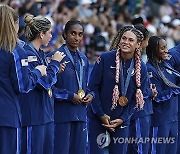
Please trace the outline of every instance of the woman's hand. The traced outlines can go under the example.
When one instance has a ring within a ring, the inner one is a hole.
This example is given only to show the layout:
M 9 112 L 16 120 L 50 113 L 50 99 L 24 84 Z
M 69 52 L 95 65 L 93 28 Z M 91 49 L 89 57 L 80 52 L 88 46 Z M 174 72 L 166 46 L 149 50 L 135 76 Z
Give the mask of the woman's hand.
M 52 60 L 55 60 L 61 62 L 61 61 L 66 55 L 62 52 L 56 51 L 54 55 L 52 56 Z

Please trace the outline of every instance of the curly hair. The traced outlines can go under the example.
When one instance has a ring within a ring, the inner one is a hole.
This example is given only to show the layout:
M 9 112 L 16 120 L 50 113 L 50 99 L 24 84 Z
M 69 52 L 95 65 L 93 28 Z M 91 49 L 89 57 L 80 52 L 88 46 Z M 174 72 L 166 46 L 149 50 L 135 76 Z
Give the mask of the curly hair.
M 110 50 L 118 50 L 116 54 L 116 74 L 115 78 L 116 84 L 113 90 L 112 107 L 112 109 L 115 109 L 117 105 L 117 102 L 119 95 L 118 85 L 119 81 L 119 71 L 118 71 L 120 67 L 119 62 L 120 64 L 120 53 L 121 51 L 119 47 L 119 43 L 123 34 L 128 31 L 129 31 L 133 32 L 136 36 L 137 38 L 137 42 L 142 42 L 144 38 L 142 33 L 133 26 L 126 26 L 124 27 L 118 31 L 117 35 L 114 38 L 110 47 Z M 136 49 L 134 55 L 135 53 L 135 63 L 136 81 L 137 88 L 136 95 L 136 108 L 138 108 L 142 109 L 144 104 L 143 95 L 141 89 L 140 90 L 141 84 L 141 72 L 140 74 L 141 68 L 141 63 L 140 56 L 141 58 L 141 53 L 139 49 Z

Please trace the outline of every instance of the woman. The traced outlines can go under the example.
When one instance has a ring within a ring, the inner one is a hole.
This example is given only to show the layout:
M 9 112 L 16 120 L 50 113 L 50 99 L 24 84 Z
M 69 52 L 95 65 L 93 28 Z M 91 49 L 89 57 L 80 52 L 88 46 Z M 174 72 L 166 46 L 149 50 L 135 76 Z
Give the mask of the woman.
M 153 132 L 153 137 L 159 139 L 159 138 L 163 138 L 163 140 L 168 139 L 169 139 L 169 144 L 164 142 L 156 143 L 153 147 L 151 152 L 155 152 L 159 154 L 164 154 L 171 153 L 175 154 L 177 149 L 177 145 L 178 123 L 178 96 L 177 96 L 180 92 L 180 88 L 176 85 L 179 79 L 179 77 L 175 74 L 171 65 L 167 64 L 166 60 L 170 58 L 169 57 L 167 50 L 167 44 L 165 40 L 164 39 L 157 36 L 152 36 L 149 40 L 149 44 L 146 49 L 148 60 L 147 66 L 149 74 L 150 79 L 152 84 L 155 84 L 158 93 L 154 100 L 153 101 L 153 111 L 154 113 L 152 118 Z
M 128 145 L 128 149 L 127 153 L 131 154 L 132 153 L 139 153 L 148 154 L 149 146 L 149 142 L 150 136 L 151 116 L 153 112 L 151 99 L 155 96 L 157 95 L 157 91 L 155 87 L 151 85 L 150 84 L 150 79 L 149 82 L 149 86 L 147 86 L 146 93 L 144 93 L 144 98 L 145 102 L 143 110 L 140 110 L 134 113 L 131 118 L 130 122 L 129 131 L 129 136 L 130 138 L 139 139 L 139 140 L 143 138 L 144 142 L 132 143 Z M 139 24 L 138 25 L 134 25 L 135 28 L 139 30 L 143 34 L 144 38 L 141 45 L 141 53 L 144 52 L 144 53 L 146 52 L 146 48 L 148 44 L 149 37 L 149 33 L 148 31 L 143 25 Z M 142 57 L 141 55 L 143 61 L 144 58 Z
M 41 50 L 40 46 L 47 46 L 52 36 L 51 33 L 52 29 L 51 24 L 49 20 L 43 17 L 35 17 L 32 15 L 27 15 L 24 17 L 24 21 L 26 24 L 25 29 L 25 33 L 28 43 L 24 47 L 28 55 L 29 65 L 29 69 L 32 70 L 38 65 L 42 64 L 47 66 L 47 75 L 43 77 L 38 80 L 38 84 L 35 89 L 30 92 L 26 94 L 22 94 L 19 99 L 21 107 L 22 115 L 22 124 L 23 128 L 22 132 L 21 153 L 26 153 L 30 151 L 35 154 L 44 153 L 52 153 L 53 151 L 54 116 L 54 100 L 52 96 L 52 87 L 55 83 L 57 79 L 56 75 L 59 70 L 60 62 L 66 55 L 58 51 L 53 55 L 49 64 L 46 58 L 45 59 L 45 54 L 43 50 Z
M 93 97 L 93 93 L 87 90 L 88 70 L 88 61 L 86 56 L 81 52 L 80 52 L 78 48 L 83 37 L 84 32 L 84 28 L 81 22 L 76 20 L 71 20 L 66 23 L 63 34 L 63 38 L 65 39 L 66 43 L 57 50 L 64 52 L 67 56 L 63 60 L 66 65 L 64 70 L 58 77 L 57 83 L 55 85 L 58 90 L 60 90 L 60 95 L 54 90 L 55 99 L 56 97 L 55 104 L 55 130 L 54 151 L 55 154 L 85 154 L 86 152 L 87 135 L 86 122 L 86 107 L 91 101 Z
M 96 63 L 91 74 L 89 85 L 89 89 L 95 92 L 95 97 L 88 109 L 89 113 L 88 115 L 89 125 L 89 150 L 91 154 L 97 153 L 102 154 L 104 153 L 104 147 L 109 146 L 109 153 L 114 154 L 125 154 L 127 149 L 127 143 L 124 139 L 128 137 L 128 130 L 129 120 L 135 109 L 133 108 L 142 109 L 144 104 L 143 96 L 142 92 L 146 90 L 147 73 L 145 65 L 140 60 L 140 50 L 139 50 L 143 37 L 142 33 L 136 29 L 130 26 L 126 26 L 120 30 L 113 40 L 111 48 L 112 50 L 111 52 L 107 52 L 103 54 L 98 58 Z M 111 142 L 103 142 L 109 135 Z M 124 142 L 118 143 L 118 138 L 123 139 Z
M 19 140 L 20 136 L 19 137 L 21 122 L 21 115 L 18 97 L 19 92 L 25 93 L 31 90 L 36 86 L 37 82 L 42 76 L 42 75 L 46 75 L 46 66 L 38 66 L 30 72 L 28 69 L 28 59 L 25 50 L 18 45 L 17 31 L 18 27 L 17 23 L 18 21 L 18 16 L 13 9 L 6 5 L 1 4 L 0 7 L 0 56 L 0 114 L 0 153 L 5 153 L 10 154 L 19 152 L 19 144 L 20 144 Z

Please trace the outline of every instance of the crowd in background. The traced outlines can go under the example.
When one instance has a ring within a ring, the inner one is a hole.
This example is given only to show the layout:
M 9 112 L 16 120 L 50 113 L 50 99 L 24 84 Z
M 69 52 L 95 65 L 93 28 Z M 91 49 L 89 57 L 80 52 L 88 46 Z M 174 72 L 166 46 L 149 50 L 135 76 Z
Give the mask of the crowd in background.
M 53 27 L 53 36 L 48 46 L 44 50 L 48 51 L 52 51 L 57 48 L 61 46 L 64 42 L 61 34 L 64 26 L 67 21 L 71 19 L 77 19 L 84 23 L 85 30 L 85 34 L 80 49 L 86 54 L 88 58 L 90 63 L 93 64 L 97 56 L 103 52 L 109 50 L 109 46 L 113 38 L 119 29 L 126 25 L 130 25 L 139 23 L 143 23 L 146 28 L 147 28 L 151 35 L 155 35 L 162 36 L 166 38 L 169 49 L 176 45 L 180 42 L 180 2 L 177 0 L 0 0 L 4 3 L 9 5 L 19 12 L 20 19 L 19 23 L 20 25 L 19 34 L 19 38 L 25 41 L 24 32 L 24 23 L 23 18 L 26 13 L 29 13 L 35 16 L 44 16 L 48 18 L 52 23 Z
M 179 74 L 180 17 L 180 0 L 75 0 L 0 0 L 7 5 L 0 5 L 1 37 L 0 52 L 2 52 L 1 60 L 1 91 L 3 97 L 1 97 L 1 109 L 2 118 L 0 126 L 0 143 L 3 143 L 0 150 L 7 151 L 15 151 L 23 153 L 29 151 L 33 153 L 53 153 L 86 153 L 87 147 L 90 153 L 100 153 L 97 134 L 109 132 L 112 141 L 113 136 L 134 137 L 142 138 L 147 137 L 171 137 L 175 139 L 174 143 L 167 146 L 164 144 L 156 144 L 156 148 L 149 148 L 149 143 L 143 145 L 135 144 L 127 148 L 140 152 L 142 150 L 148 152 L 148 150 L 164 153 L 170 151 L 175 154 L 179 145 L 178 140 L 178 112 Z M 126 153 L 127 144 L 117 144 L 109 141 L 109 153 Z M 7 148 L 11 138 L 15 139 L 13 143 L 13 148 Z M 3 119 L 4 115 L 10 119 L 16 119 L 12 122 Z M 14 113 L 9 110 L 11 103 L 15 104 L 13 109 Z M 141 49 L 142 51 L 142 60 L 148 62 L 146 66 L 141 61 Z M 93 66 L 93 70 L 88 82 L 88 77 Z M 13 97 L 7 103 L 4 99 Z M 86 136 L 88 131 L 88 146 L 86 145 L 87 137 Z M 14 93 L 9 95 L 9 89 Z M 19 74 L 22 69 L 25 73 Z M 19 95 L 19 92 L 28 94 Z M 88 117 L 86 114 L 86 109 L 88 109 Z M 91 65 L 89 70 L 88 60 Z M 9 135 L 11 130 L 14 135 Z M 27 51 L 28 57 L 24 57 Z M 18 86 L 13 89 L 12 85 Z M 151 125 L 154 129 L 152 134 Z M 28 74 L 31 69 L 32 74 Z M 2 78 L 6 75 L 7 79 Z M 104 52 L 109 50 L 113 52 Z M 19 129 L 20 125 L 24 127 Z M 91 102 L 90 106 L 86 106 Z M 81 144 L 81 148 L 77 147 Z

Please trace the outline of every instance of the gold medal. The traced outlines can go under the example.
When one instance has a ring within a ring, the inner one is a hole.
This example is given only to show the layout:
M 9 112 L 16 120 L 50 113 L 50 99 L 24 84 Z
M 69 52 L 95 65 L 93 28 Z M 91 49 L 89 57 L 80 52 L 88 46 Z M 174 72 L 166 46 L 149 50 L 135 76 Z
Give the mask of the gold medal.
M 85 97 L 85 93 L 83 89 L 79 89 L 77 93 L 78 95 L 81 99 Z
M 48 89 L 48 94 L 50 98 L 53 96 L 52 89 L 50 89 L 52 88 Z
M 123 96 L 121 96 L 118 101 L 119 101 L 119 105 L 122 106 L 126 106 L 128 102 L 128 101 L 127 97 Z

